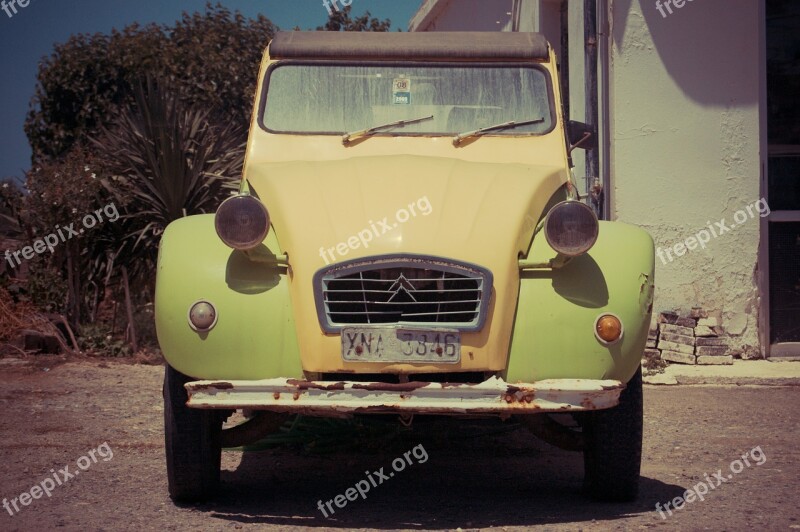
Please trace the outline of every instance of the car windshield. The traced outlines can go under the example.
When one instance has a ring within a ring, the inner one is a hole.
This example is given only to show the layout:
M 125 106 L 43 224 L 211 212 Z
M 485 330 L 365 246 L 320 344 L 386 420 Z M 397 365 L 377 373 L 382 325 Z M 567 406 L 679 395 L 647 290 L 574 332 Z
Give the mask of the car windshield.
M 541 116 L 543 120 L 513 128 L 493 130 L 490 135 L 544 134 L 552 129 L 554 117 L 546 72 L 534 66 L 421 65 L 330 65 L 289 63 L 276 65 L 269 72 L 266 100 L 263 108 L 262 123 L 270 132 L 340 134 L 367 129 L 378 125 L 432 115 L 432 119 L 375 132 L 375 135 L 453 135 L 511 121 L 519 121 Z

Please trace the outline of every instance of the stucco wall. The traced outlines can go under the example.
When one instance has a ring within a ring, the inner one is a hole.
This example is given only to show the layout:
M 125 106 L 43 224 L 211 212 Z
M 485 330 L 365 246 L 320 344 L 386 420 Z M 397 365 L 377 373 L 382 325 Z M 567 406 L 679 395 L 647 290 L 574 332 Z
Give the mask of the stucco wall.
M 512 0 L 426 0 L 409 24 L 409 31 L 501 31 L 507 28 L 511 20 L 512 6 Z
M 758 2 L 751 0 L 691 0 L 665 17 L 658 12 L 655 0 L 612 0 L 611 106 L 612 128 L 612 211 L 614 218 L 647 228 L 660 248 L 668 248 L 725 218 L 731 226 L 736 211 L 759 201 L 759 29 Z M 758 345 L 758 297 L 756 277 L 760 219 L 757 214 L 724 234 L 710 240 L 705 249 L 696 249 L 665 263 L 656 257 L 656 308 L 688 311 L 694 305 L 718 312 L 728 333 L 738 335 L 738 344 Z
M 609 0 L 611 25 L 610 87 L 611 147 L 611 218 L 641 226 L 651 233 L 665 260 L 656 258 L 656 311 L 671 310 L 687 313 L 697 305 L 720 319 L 727 332 L 735 336 L 732 344 L 757 346 L 759 302 L 756 276 L 760 219 L 754 205 L 759 199 L 759 16 L 757 0 L 670 0 L 669 8 L 660 0 L 662 15 L 655 0 Z M 411 27 L 415 30 L 500 30 L 502 25 L 493 20 L 512 10 L 510 0 L 499 3 L 474 0 L 426 0 Z M 569 0 L 571 102 L 573 119 L 583 119 L 583 2 Z M 558 42 L 558 2 L 547 0 L 521 0 L 519 31 L 543 31 L 553 43 Z M 749 206 L 754 215 L 706 244 L 676 257 L 672 246 L 722 222 L 731 227 L 736 212 Z M 582 184 L 583 162 L 579 154 L 575 173 Z M 664 250 L 672 252 L 672 262 Z

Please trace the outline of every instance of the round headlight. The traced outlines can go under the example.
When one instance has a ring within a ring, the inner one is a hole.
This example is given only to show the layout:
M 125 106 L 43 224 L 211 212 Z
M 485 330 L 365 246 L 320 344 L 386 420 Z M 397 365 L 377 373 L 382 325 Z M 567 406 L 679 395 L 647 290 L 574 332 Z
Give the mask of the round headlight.
M 621 320 L 615 314 L 602 314 L 596 319 L 594 327 L 596 337 L 605 345 L 610 345 L 616 343 L 623 336 L 623 328 Z
M 597 239 L 599 231 L 599 224 L 596 216 L 590 207 L 580 201 L 564 201 L 554 206 L 547 215 L 545 222 L 545 236 L 548 243 L 554 250 L 564 255 L 572 257 L 585 253 L 593 246 Z
M 255 197 L 248 195 L 238 195 L 226 199 L 218 208 L 215 217 L 215 226 L 217 234 L 224 243 L 233 249 L 244 250 L 252 249 L 260 244 L 266 236 L 270 225 L 269 215 L 265 206 Z
M 213 328 L 217 321 L 217 312 L 214 306 L 209 301 L 201 300 L 194 303 L 189 309 L 188 318 L 191 328 L 199 332 L 204 332 Z

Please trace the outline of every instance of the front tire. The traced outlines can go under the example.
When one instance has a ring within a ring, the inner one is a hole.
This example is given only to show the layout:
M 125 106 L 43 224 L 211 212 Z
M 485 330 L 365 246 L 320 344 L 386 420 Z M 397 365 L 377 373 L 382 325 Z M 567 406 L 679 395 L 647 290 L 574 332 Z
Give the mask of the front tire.
M 585 468 L 585 484 L 591 497 L 600 500 L 622 502 L 636 499 L 638 492 L 641 462 L 643 427 L 643 401 L 641 368 L 639 368 L 620 395 L 620 403 L 614 408 L 589 412 L 583 428 L 585 435 L 584 464 Z
M 163 389 L 164 400 L 165 446 L 169 493 L 174 502 L 195 502 L 208 499 L 218 489 L 220 478 L 221 456 L 221 439 L 222 419 L 217 411 L 192 409 L 186 406 L 188 396 L 183 384 L 192 380 L 167 364 Z

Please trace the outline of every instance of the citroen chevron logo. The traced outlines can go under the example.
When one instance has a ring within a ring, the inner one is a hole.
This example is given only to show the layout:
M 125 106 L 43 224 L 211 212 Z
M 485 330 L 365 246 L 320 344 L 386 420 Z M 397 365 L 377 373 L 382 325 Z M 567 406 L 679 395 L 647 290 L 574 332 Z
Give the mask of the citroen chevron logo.
M 401 273 L 395 282 L 391 286 L 388 291 L 393 293 L 388 301 L 390 302 L 397 296 L 402 292 L 406 294 L 412 301 L 417 302 L 417 301 L 413 294 L 416 290 L 412 283 Z

